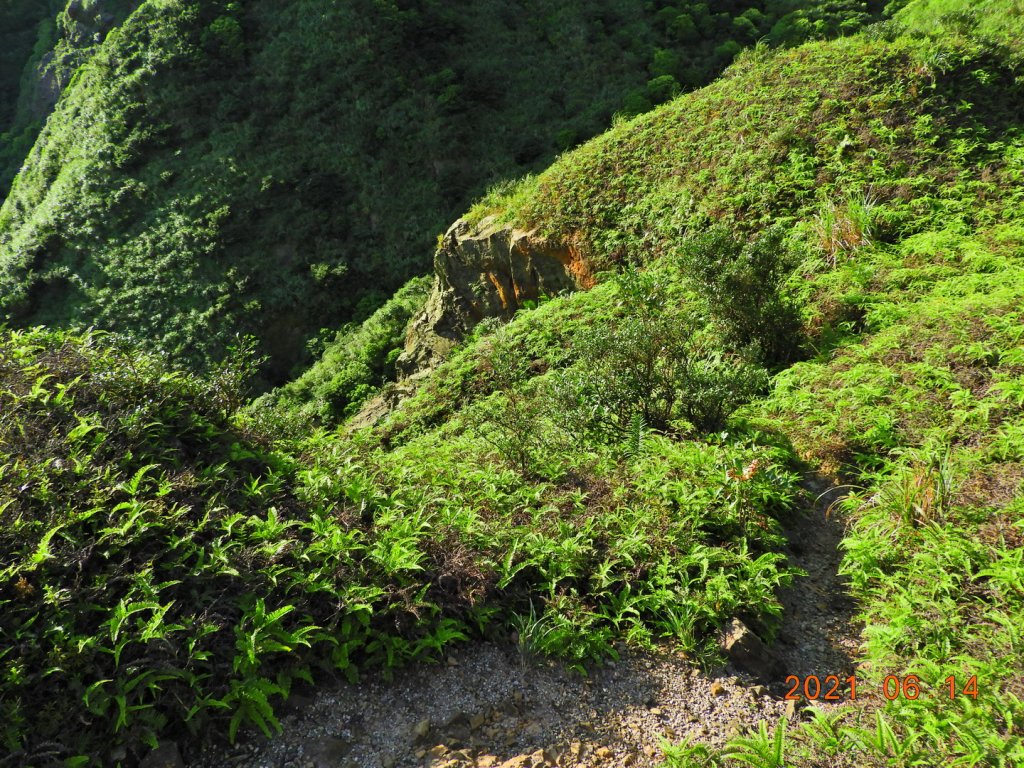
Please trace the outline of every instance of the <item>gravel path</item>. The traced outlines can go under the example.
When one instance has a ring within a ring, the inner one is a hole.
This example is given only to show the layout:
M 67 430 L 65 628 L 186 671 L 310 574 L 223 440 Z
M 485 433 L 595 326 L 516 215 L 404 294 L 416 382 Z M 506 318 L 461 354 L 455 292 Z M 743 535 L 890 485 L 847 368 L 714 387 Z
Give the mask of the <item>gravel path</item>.
M 809 572 L 782 596 L 787 618 L 758 675 L 731 665 L 705 674 L 683 658 L 667 654 L 625 653 L 619 661 L 583 677 L 556 663 L 531 663 L 513 646 L 477 644 L 454 650 L 444 663 L 398 670 L 391 682 L 374 675 L 357 685 L 344 684 L 321 690 L 311 699 L 298 698 L 282 721 L 284 732 L 272 741 L 252 736 L 233 747 L 210 750 L 189 764 L 197 768 L 244 766 L 248 768 L 492 768 L 538 768 L 545 765 L 638 768 L 660 764 L 662 739 L 677 742 L 685 738 L 716 745 L 764 720 L 772 725 L 795 704 L 784 701 L 786 675 L 852 675 L 860 631 L 851 618 L 854 608 L 837 573 L 842 525 L 825 511 L 838 491 L 816 479 L 805 485 L 815 496 L 823 494 L 806 516 L 788 530 L 790 563 Z
M 840 544 L 844 534 L 842 516 L 835 502 L 842 497 L 842 489 L 818 478 L 808 478 L 803 486 L 816 500 L 809 512 L 785 532 L 789 545 L 786 551 L 790 564 L 807 572 L 809 577 L 799 579 L 780 595 L 786 617 L 773 649 L 780 659 L 786 675 L 817 676 L 822 679 L 830 674 L 844 679 L 855 673 L 858 649 L 862 627 L 854 622 L 855 603 L 848 595 L 845 582 L 837 573 L 842 556 Z M 784 679 L 770 686 L 774 692 L 786 693 Z

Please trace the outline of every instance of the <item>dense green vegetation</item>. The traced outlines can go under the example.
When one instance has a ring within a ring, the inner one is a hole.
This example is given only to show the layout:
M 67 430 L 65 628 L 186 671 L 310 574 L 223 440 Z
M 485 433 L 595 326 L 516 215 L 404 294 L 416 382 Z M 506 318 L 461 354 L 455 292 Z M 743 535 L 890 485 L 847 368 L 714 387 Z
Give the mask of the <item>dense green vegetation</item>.
M 410 277 L 427 272 L 432 238 L 490 182 L 545 167 L 555 154 L 605 129 L 616 111 L 634 115 L 712 78 L 743 47 L 763 37 L 783 43 L 845 32 L 871 18 L 867 3 L 801 4 L 787 2 L 647 3 L 636 0 L 589 2 L 386 2 L 153 0 L 144 3 L 84 67 L 40 135 L 0 214 L 0 311 L 11 323 L 91 327 L 134 333 L 148 346 L 196 369 L 217 360 L 236 335 L 254 334 L 268 359 L 265 376 L 279 384 L 306 358 L 306 343 L 324 329 L 364 319 Z
M 76 70 L 96 51 L 108 33 L 123 21 L 139 2 L 134 0 L 7 0 L 0 4 L 0 198 L 7 196 L 13 179 L 21 167 L 38 135 L 43 123 Z
M 705 653 L 710 630 L 738 611 L 768 629 L 780 611 L 774 591 L 792 576 L 773 549 L 780 543 L 773 516 L 792 505 L 796 479 L 780 465 L 781 452 L 752 435 L 680 443 L 641 431 L 625 454 L 617 443 L 553 452 L 544 460 L 544 478 L 522 473 L 493 452 L 489 430 L 469 431 L 453 422 L 441 446 L 429 435 L 390 452 L 320 434 L 306 442 L 301 455 L 284 453 L 234 415 L 247 365 L 237 356 L 209 382 L 178 373 L 110 337 L 35 331 L 5 334 L 0 348 L 1 550 L 0 651 L 5 671 L 0 684 L 3 747 L 19 765 L 132 762 L 156 737 L 195 738 L 215 724 L 228 735 L 247 722 L 272 732 L 275 708 L 296 681 L 322 679 L 333 670 L 354 676 L 366 665 L 391 665 L 428 656 L 453 640 L 516 629 L 533 650 L 566 656 L 576 663 L 613 654 L 618 637 L 641 643 L 671 637 L 684 648 Z M 759 461 L 745 483 L 726 480 L 726 470 Z
M 718 765 L 741 759 L 755 765 L 810 764 L 852 753 L 869 765 L 1014 765 L 1024 758 L 1022 743 L 1021 560 L 1022 398 L 1022 178 L 1024 163 L 1019 9 L 1011 3 L 946 15 L 934 4 L 914 7 L 864 36 L 779 54 L 751 50 L 716 84 L 601 136 L 507 196 L 485 199 L 474 215 L 492 213 L 588 244 L 594 259 L 609 264 L 673 258 L 685 235 L 721 221 L 750 234 L 781 223 L 809 250 L 799 269 L 810 358 L 775 376 L 772 394 L 741 411 L 749 425 L 787 437 L 807 465 L 839 475 L 856 489 L 844 504 L 852 520 L 844 565 L 865 619 L 864 678 L 877 685 L 886 674 L 917 674 L 931 695 L 888 702 L 880 712 L 816 719 L 784 745 L 778 729 L 739 740 L 721 756 L 698 745 L 670 750 L 673 765 Z M 977 699 L 936 694 L 950 675 L 981 680 Z
M 10 182 L 29 150 L 40 125 L 16 126 L 20 94 L 24 89 L 22 80 L 28 63 L 38 63 L 42 50 L 52 48 L 54 33 L 52 21 L 56 12 L 55 3 L 48 4 L 37 0 L 10 0 L 0 4 L 0 196 L 6 197 Z
M 267 210 L 250 186 L 272 167 L 317 172 L 348 160 L 343 129 L 330 147 L 289 144 L 324 125 L 279 103 L 271 81 L 289 72 L 284 29 L 303 18 L 257 3 L 183 13 L 181 2 L 146 3 L 91 61 L 47 128 L 1 217 L 9 255 L 7 288 L 34 321 L 88 323 L 90 302 L 105 309 L 104 323 L 158 341 L 157 348 L 214 359 L 207 374 L 183 373 L 129 336 L 41 329 L 0 333 L 0 739 L 16 765 L 134 763 L 159 736 L 188 746 L 250 726 L 272 733 L 275 710 L 294 685 L 430 657 L 450 642 L 515 635 L 526 651 L 556 655 L 579 667 L 631 647 L 670 643 L 704 664 L 716 659 L 715 630 L 736 615 L 770 639 L 782 618 L 776 590 L 798 576 L 782 555 L 782 524 L 799 506 L 801 472 L 829 474 L 848 486 L 844 568 L 864 621 L 862 681 L 875 687 L 885 675 L 917 675 L 928 693 L 742 734 L 723 751 L 685 743 L 665 750 L 670 766 L 822 766 L 847 758 L 863 765 L 1013 766 L 1024 762 L 1024 219 L 1024 66 L 1019 2 L 988 0 L 973 14 L 946 0 L 922 0 L 860 34 L 779 51 L 755 45 L 715 83 L 613 127 L 537 174 L 487 193 L 469 210 L 571 242 L 604 273 L 592 290 L 535 301 L 506 323 L 485 319 L 437 369 L 404 383 L 406 397 L 369 429 L 338 429 L 391 375 L 396 351 L 429 286 L 415 279 L 384 303 L 345 289 L 358 276 L 382 292 L 405 276 L 390 233 L 351 235 L 380 265 L 299 252 L 299 238 L 356 220 L 326 220 L 319 205 L 339 190 L 294 185 Z M 321 360 L 298 379 L 251 403 L 246 386 L 259 365 L 253 342 L 226 336 L 193 346 L 213 318 L 225 332 L 251 331 L 288 305 L 287 324 L 368 316 L 313 345 Z M 162 83 L 145 114 L 114 141 L 95 112 L 126 83 Z M 266 80 L 238 78 L 205 113 L 184 120 L 159 93 L 211 98 L 192 78 L 205 66 L 213 84 L 224 61 Z M 450 19 L 441 8 L 373 5 L 374 34 L 397 35 Z M 397 180 L 382 193 L 420 195 L 394 153 L 372 160 Z M 436 29 L 441 59 L 492 38 L 466 39 L 443 25 Z M 937 695 L 949 674 L 978 680 L 978 697 Z M 496 114 L 482 92 L 455 90 L 465 115 Z M 256 275 L 264 247 L 286 242 L 285 267 Z M 244 311 L 261 279 L 282 296 Z M 98 161 L 70 140 L 73 128 L 99 142 Z M 326 94 L 313 82 L 295 104 L 321 104 Z M 814 26 L 797 13 L 770 34 Z M 420 72 L 398 60 L 379 77 Z M 184 146 L 209 150 L 200 171 Z M 528 167 L 548 151 L 493 167 Z M 88 268 L 123 282 L 86 281 Z M 475 176 L 446 205 L 479 186 Z M 440 111 L 431 131 L 451 129 Z
M 317 361 L 298 378 L 256 400 L 250 409 L 257 413 L 272 407 L 280 417 L 279 425 L 289 432 L 306 428 L 313 424 L 335 424 L 356 413 L 361 405 L 384 384 L 395 379 L 395 361 L 404 344 L 406 328 L 415 313 L 423 307 L 431 282 L 426 278 L 415 278 L 399 290 L 363 323 L 346 325 L 331 338 L 318 343 L 321 349 L 313 349 Z

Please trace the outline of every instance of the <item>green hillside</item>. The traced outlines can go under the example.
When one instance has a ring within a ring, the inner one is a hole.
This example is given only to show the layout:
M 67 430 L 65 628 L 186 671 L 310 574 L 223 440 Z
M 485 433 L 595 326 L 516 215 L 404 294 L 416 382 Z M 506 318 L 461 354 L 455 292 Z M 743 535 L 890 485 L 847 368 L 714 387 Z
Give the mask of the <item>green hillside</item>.
M 95 53 L 111 30 L 116 28 L 138 4 L 139 0 L 5 0 L 0 6 L 0 197 L 6 197 L 42 126 L 77 69 Z
M 0 195 L 6 197 L 10 183 L 31 146 L 40 126 L 29 127 L 26 136 L 25 126 L 17 124 L 22 79 L 30 63 L 38 64 L 46 49 L 52 48 L 55 26 L 52 22 L 56 12 L 55 3 L 49 4 L 35 0 L 10 0 L 0 5 Z
M 705 376 L 622 384 L 622 370 L 652 357 L 646 336 L 677 359 L 698 353 L 710 364 L 729 354 L 774 372 L 768 394 L 741 407 L 729 420 L 730 439 L 783 440 L 793 466 L 828 473 L 851 485 L 844 507 L 851 522 L 843 567 L 865 620 L 864 681 L 917 674 L 926 689 L 938 690 L 949 675 L 986 681 L 978 699 L 896 699 L 880 711 L 816 721 L 791 736 L 786 765 L 821 765 L 853 755 L 856 765 L 1010 765 L 1022 759 L 1021 568 L 1022 524 L 1022 297 L 1024 135 L 1017 4 L 1006 3 L 944 16 L 916 5 L 861 36 L 775 54 L 762 48 L 746 52 L 715 84 L 605 133 L 513 189 L 487 196 L 467 214 L 471 223 L 487 216 L 576 245 L 601 269 L 644 264 L 651 279 L 681 293 L 646 293 L 657 307 L 681 307 L 669 322 L 714 331 L 714 339 L 668 346 L 627 299 L 621 279 L 522 313 L 499 332 L 487 324 L 373 431 L 383 461 L 408 464 L 430 447 L 467 439 L 459 459 L 476 468 L 488 455 L 512 463 L 537 483 L 575 473 L 608 476 L 589 462 L 598 445 L 618 445 L 623 457 L 634 456 L 639 424 L 651 428 L 651 411 L 667 415 L 655 432 L 706 445 L 706 432 L 692 414 L 717 393 L 744 391 L 737 381 Z M 734 245 L 733 236 L 789 251 L 790 276 L 773 301 L 764 249 Z M 772 359 L 784 326 L 774 306 L 799 306 L 802 339 Z M 669 750 L 674 765 L 718 765 L 699 745 Z M 624 619 L 588 604 L 614 627 Z M 765 314 L 742 323 L 746 311 L 760 304 Z M 628 458 L 620 458 L 619 472 L 638 471 Z M 613 366 L 594 365 L 617 348 Z
M 616 112 L 636 113 L 710 79 L 743 47 L 766 35 L 782 43 L 854 29 L 870 17 L 866 3 L 812 4 L 808 10 L 786 2 L 701 4 L 606 0 L 596 3 L 497 2 L 303 2 L 149 0 L 99 48 L 44 128 L 0 213 L 0 313 L 18 326 L 39 323 L 130 331 L 150 347 L 197 369 L 217 359 L 238 334 L 254 334 L 270 360 L 264 374 L 278 384 L 306 357 L 306 343 L 322 329 L 365 318 L 405 281 L 428 270 L 430 246 L 438 231 L 492 182 L 545 167 L 557 153 L 605 129 Z
M 285 33 L 301 20 L 257 2 L 189 16 L 175 2 L 145 3 L 83 71 L 45 130 L 0 217 L 8 268 L 4 297 L 21 322 L 102 323 L 124 334 L 44 329 L 0 333 L 0 738 L 13 765 L 136 765 L 159 742 L 175 741 L 190 760 L 205 742 L 274 733 L 289 694 L 343 675 L 435 659 L 453 642 L 515 641 L 526 657 L 553 657 L 582 670 L 631 650 L 669 648 L 706 670 L 722 661 L 717 632 L 735 617 L 769 641 L 787 621 L 778 590 L 805 577 L 786 558 L 786 532 L 812 502 L 800 481 L 821 475 L 843 485 L 843 571 L 863 625 L 857 674 L 865 689 L 914 674 L 928 695 L 870 699 L 735 736 L 723 750 L 667 739 L 668 766 L 1011 766 L 1024 763 L 1024 67 L 1020 46 L 1024 12 L 1018 0 L 980 2 L 975 8 L 916 1 L 860 33 L 775 51 L 765 43 L 746 49 L 715 82 L 614 126 L 517 183 L 499 185 L 466 209 L 463 233 L 505 227 L 532 233 L 521 249 L 564 246 L 594 283 L 589 289 L 519 300 L 484 263 L 467 265 L 520 310 L 481 318 L 440 364 L 392 385 L 397 354 L 427 307 L 457 300 L 457 274 L 440 268 L 451 238 L 441 240 L 434 285 L 417 278 L 383 301 L 345 286 L 396 287 L 420 262 L 397 262 L 396 231 L 344 235 L 382 262 L 331 261 L 321 280 L 298 240 L 356 220 L 322 215 L 331 191 L 294 185 L 267 210 L 249 183 L 288 184 L 260 171 L 300 153 L 310 174 L 327 168 L 347 135 L 340 127 L 331 153 L 296 141 L 323 126 L 297 105 L 324 101 L 314 79 L 286 105 L 271 87 L 233 91 L 181 124 L 171 93 L 210 98 L 194 71 L 229 56 L 246 72 L 286 59 Z M 287 307 L 290 344 L 302 344 L 322 324 L 368 316 L 315 343 L 317 365 L 256 402 L 249 389 Z M 114 98 L 103 77 L 154 94 L 115 144 L 97 105 Z M 417 175 L 395 169 L 397 154 L 373 155 L 395 180 L 389 191 L 416 196 Z M 275 54 L 246 47 L 261 29 L 279 29 Z M 978 682 L 975 694 L 939 695 L 948 676 Z M 398 6 L 372 5 L 391 20 L 372 34 L 403 30 Z M 259 340 L 219 353 L 236 331 L 262 331 Z M 210 357 L 208 373 L 181 373 L 177 361 Z M 260 250 L 292 242 L 271 273 Z M 215 318 L 225 335 L 195 346 Z M 379 390 L 376 417 L 356 413 Z M 416 74 L 395 64 L 378 82 Z M 156 341 L 177 360 L 140 350 Z

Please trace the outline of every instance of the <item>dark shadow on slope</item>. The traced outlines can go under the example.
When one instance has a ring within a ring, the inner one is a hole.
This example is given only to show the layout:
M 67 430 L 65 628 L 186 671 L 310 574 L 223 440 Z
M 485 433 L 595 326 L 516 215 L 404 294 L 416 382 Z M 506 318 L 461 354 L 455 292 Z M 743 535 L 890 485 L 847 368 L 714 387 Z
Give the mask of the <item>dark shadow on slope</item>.
M 778 663 L 773 675 L 758 680 L 776 694 L 782 696 L 792 686 L 785 683 L 786 675 L 797 675 L 801 681 L 814 674 L 822 681 L 831 674 L 843 680 L 855 672 L 861 627 L 856 618 L 856 603 L 849 595 L 847 582 L 838 572 L 842 557 L 841 543 L 844 533 L 843 518 L 836 502 L 845 494 L 842 486 L 834 486 L 822 477 L 810 475 L 802 484 L 814 500 L 807 510 L 784 531 L 788 544 L 786 551 L 790 564 L 807 572 L 808 576 L 796 578 L 793 585 L 779 594 L 785 610 L 783 621 L 771 650 Z

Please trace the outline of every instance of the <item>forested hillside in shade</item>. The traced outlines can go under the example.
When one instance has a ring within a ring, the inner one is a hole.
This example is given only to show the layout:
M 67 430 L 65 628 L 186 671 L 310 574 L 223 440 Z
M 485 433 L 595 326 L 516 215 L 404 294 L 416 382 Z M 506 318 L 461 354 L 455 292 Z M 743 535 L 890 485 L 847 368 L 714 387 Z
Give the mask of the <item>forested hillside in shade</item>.
M 0 6 L 0 197 L 7 197 L 11 183 L 27 156 L 43 124 L 75 72 L 95 52 L 112 29 L 116 28 L 141 0 L 5 0 Z
M 0 7 L 0 78 L 0 127 L 5 133 L 12 123 L 18 98 L 22 70 L 31 57 L 39 32 L 40 25 L 45 23 L 52 13 L 49 5 L 32 0 L 9 0 Z
M 6 197 L 10 182 L 31 146 L 39 127 L 37 114 L 27 122 L 37 122 L 34 126 L 18 125 L 16 119 L 19 111 L 20 93 L 36 90 L 28 83 L 22 81 L 25 70 L 42 58 L 41 49 L 49 49 L 53 44 L 56 3 L 49 4 L 38 0 L 9 0 L 0 5 L 0 196 Z M 26 92 L 25 102 L 31 98 Z
M 637 113 L 712 78 L 744 46 L 764 37 L 782 44 L 854 30 L 879 10 L 864 3 L 731 2 L 726 4 L 647 3 L 637 0 L 555 3 L 537 1 L 459 3 L 302 0 L 298 2 L 149 0 L 103 45 L 50 118 L 0 214 L 0 311 L 11 323 L 93 326 L 132 334 L 184 364 L 201 368 L 220 357 L 237 334 L 254 334 L 270 362 L 264 373 L 278 383 L 306 356 L 305 345 L 321 329 L 364 318 L 406 280 L 429 269 L 432 240 L 487 184 L 544 167 L 555 154 L 606 128 L 614 112 Z

